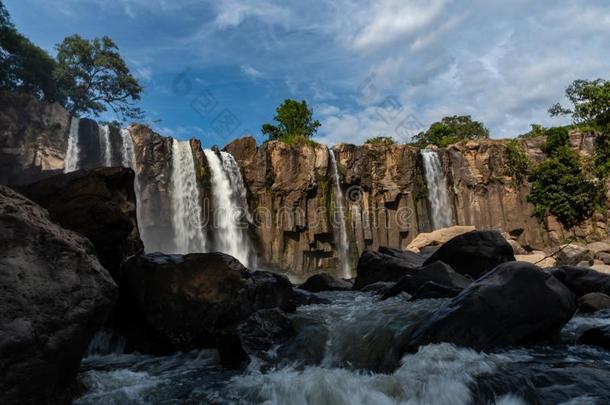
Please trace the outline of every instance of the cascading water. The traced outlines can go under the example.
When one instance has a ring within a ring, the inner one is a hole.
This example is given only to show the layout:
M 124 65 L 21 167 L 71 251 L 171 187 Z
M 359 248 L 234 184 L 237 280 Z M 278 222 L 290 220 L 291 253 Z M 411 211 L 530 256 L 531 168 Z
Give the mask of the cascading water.
M 76 117 L 72 117 L 70 127 L 68 141 L 68 145 L 64 162 L 64 173 L 72 172 L 78 169 L 80 149 L 79 144 L 79 126 L 80 120 Z
M 103 163 L 106 168 L 112 166 L 112 155 L 110 137 L 110 129 L 108 125 L 100 125 L 99 128 L 99 135 L 103 148 L 103 155 L 104 161 Z
M 122 167 L 129 167 L 135 170 L 135 154 L 133 142 L 129 129 L 121 129 L 121 135 L 123 143 L 122 158 Z
M 232 155 L 225 152 L 220 152 L 220 156 L 209 148 L 204 151 L 211 173 L 212 192 L 214 209 L 213 222 L 215 241 L 215 249 L 233 256 L 246 266 L 252 266 L 253 257 L 248 235 L 247 225 L 240 220 L 244 217 L 249 220 L 249 214 L 247 208 L 246 191 L 240 171 Z
M 343 194 L 340 185 L 338 170 L 336 159 L 332 150 L 328 148 L 329 159 L 330 159 L 333 178 L 333 181 L 335 185 L 335 212 L 333 216 L 333 227 L 339 232 L 334 232 L 337 246 L 337 252 L 339 256 L 343 277 L 347 278 L 351 278 L 351 272 L 349 260 L 349 243 L 345 223 L 345 211 L 343 203 Z
M 189 141 L 178 141 L 174 139 L 172 145 L 172 188 L 171 192 L 172 214 L 172 220 L 174 228 L 174 253 L 180 254 L 206 252 L 205 240 L 202 227 L 202 216 L 199 192 L 197 185 L 194 161 Z
M 438 229 L 448 227 L 454 224 L 452 205 L 449 196 L 447 183 L 437 151 L 428 149 L 421 150 L 423 160 L 429 200 L 432 211 L 432 225 L 434 229 Z

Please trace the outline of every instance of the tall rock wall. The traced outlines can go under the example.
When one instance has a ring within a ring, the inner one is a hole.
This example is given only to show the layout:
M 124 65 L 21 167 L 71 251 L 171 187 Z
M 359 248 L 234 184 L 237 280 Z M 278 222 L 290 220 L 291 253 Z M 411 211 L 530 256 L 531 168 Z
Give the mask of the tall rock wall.
M 317 271 L 333 271 L 339 267 L 336 238 L 339 227 L 336 206 L 336 188 L 327 146 L 311 143 L 291 144 L 273 141 L 257 146 L 253 137 L 245 137 L 229 143 L 224 149 L 233 155 L 241 168 L 253 221 L 250 227 L 250 235 L 259 255 L 258 266 L 289 272 L 298 278 Z M 349 242 L 348 260 L 353 268 L 363 250 L 387 246 L 403 249 L 420 233 L 432 230 L 430 205 L 422 156 L 416 148 L 406 145 L 341 145 L 333 146 L 345 212 L 344 220 Z M 538 249 L 558 244 L 574 236 L 590 240 L 605 238 L 607 217 L 600 213 L 568 233 L 551 215 L 541 224 L 531 215 L 533 208 L 527 201 L 530 185 L 517 183 L 506 175 L 505 140 L 485 140 L 459 143 L 438 151 L 447 183 L 452 214 L 457 225 L 473 225 L 479 229 L 499 229 L 509 233 L 525 246 Z M 11 102 L 3 92 L 0 99 L 5 107 L 0 113 L 0 166 L 0 184 L 27 184 L 63 169 L 71 116 L 60 107 L 39 102 L 21 95 Z M 161 136 L 144 125 L 133 125 L 128 129 L 133 142 L 140 233 L 147 251 L 172 252 L 174 235 L 172 219 L 172 138 Z M 193 138 L 190 143 L 194 159 L 206 240 L 212 242 L 216 236 L 212 219 L 215 211 L 210 180 L 210 170 L 200 142 Z M 103 165 L 100 131 L 97 123 L 82 118 L 79 125 L 80 167 L 89 168 Z M 595 138 L 589 134 L 571 134 L 571 145 L 585 158 L 591 155 Z M 120 130 L 110 127 L 112 165 L 121 163 L 125 148 Z M 535 138 L 520 141 L 533 165 L 545 158 L 540 148 L 545 139 Z

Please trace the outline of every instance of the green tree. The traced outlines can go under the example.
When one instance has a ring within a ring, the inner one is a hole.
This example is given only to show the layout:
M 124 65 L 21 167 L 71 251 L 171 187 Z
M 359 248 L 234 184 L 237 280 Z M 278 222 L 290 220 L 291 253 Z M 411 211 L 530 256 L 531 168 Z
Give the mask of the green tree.
M 599 198 L 598 190 L 593 181 L 587 178 L 583 172 L 578 154 L 568 146 L 568 140 L 563 131 L 556 131 L 547 135 L 547 139 L 543 149 L 548 156 L 531 173 L 529 180 L 532 184 L 528 200 L 534 204 L 534 214 L 541 222 L 548 213 L 553 214 L 568 229 L 573 227 L 592 215 L 596 202 Z
M 365 140 L 365 144 L 380 145 L 392 145 L 396 143 L 392 137 L 384 136 L 378 136 L 376 137 L 369 138 Z
M 581 80 L 575 80 L 565 91 L 566 96 L 572 105 L 572 107 L 565 107 L 558 103 L 554 105 L 549 109 L 549 113 L 553 116 L 562 115 L 571 115 L 575 124 L 590 123 L 595 123 L 603 127 L 610 126 L 610 82 L 602 79 L 598 79 L 593 81 Z
M 53 58 L 49 56 L 47 52 L 33 44 L 29 39 L 19 33 L 11 21 L 10 16 L 4 5 L 0 1 L 0 88 L 9 90 L 26 92 L 34 95 L 38 98 L 50 101 L 61 101 L 53 75 L 56 63 Z
M 290 99 L 286 99 L 276 110 L 276 114 L 274 118 L 278 125 L 266 124 L 262 125 L 262 133 L 267 135 L 269 140 L 292 140 L 296 138 L 309 139 L 316 133 L 321 124 L 318 120 L 313 120 L 313 111 L 308 106 L 305 100 L 300 102 Z
M 85 39 L 77 35 L 73 35 L 66 38 L 56 46 L 58 66 L 55 71 L 55 77 L 66 99 L 66 106 L 70 112 L 76 115 L 83 113 L 92 113 L 96 116 L 110 108 L 122 119 L 139 119 L 142 115 L 141 110 L 135 106 L 135 101 L 139 100 L 143 88 L 132 74 L 119 53 L 117 45 L 107 36 L 90 40 Z
M 471 116 L 453 116 L 445 117 L 439 122 L 433 123 L 427 131 L 421 132 L 415 136 L 415 144 L 421 147 L 431 144 L 441 147 L 445 147 L 453 143 L 468 139 L 484 139 L 489 138 L 489 131 L 481 122 L 472 120 Z
M 521 144 L 518 140 L 514 139 L 507 142 L 504 152 L 504 173 L 513 178 L 515 183 L 519 185 L 526 181 L 530 170 L 530 162 Z
M 546 135 L 546 140 L 541 149 L 547 156 L 551 156 L 561 147 L 569 145 L 569 132 L 567 128 L 563 127 L 555 127 L 544 130 L 544 134 Z
M 602 179 L 606 179 L 610 174 L 610 132 L 605 132 L 597 135 L 595 142 L 595 148 L 593 154 L 593 159 L 594 173 L 598 178 Z

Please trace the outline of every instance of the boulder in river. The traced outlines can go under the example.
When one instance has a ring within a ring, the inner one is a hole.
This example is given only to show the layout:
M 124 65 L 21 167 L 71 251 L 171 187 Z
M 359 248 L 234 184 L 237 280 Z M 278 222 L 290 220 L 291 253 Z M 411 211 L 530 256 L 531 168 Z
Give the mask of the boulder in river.
M 580 298 L 578 302 L 578 308 L 579 312 L 584 313 L 590 313 L 606 309 L 610 309 L 610 296 L 602 293 L 593 292 L 585 295 Z
M 102 325 L 116 300 L 117 288 L 111 277 L 95 256 L 93 247 L 87 239 L 52 222 L 46 210 L 21 195 L 6 187 L 0 186 L 0 367 L 2 374 L 0 381 L 0 403 L 69 403 L 72 388 L 81 360 L 94 333 Z
M 458 273 L 469 276 L 475 279 L 479 278 L 499 265 L 506 262 L 515 261 L 512 248 L 499 232 L 495 231 L 472 231 L 455 237 L 444 244 L 425 261 L 424 265 L 428 265 L 437 261 L 441 261 L 449 265 Z
M 307 279 L 304 283 L 299 286 L 300 289 L 311 292 L 332 291 L 348 291 L 352 289 L 352 284 L 349 282 L 344 280 L 338 279 L 326 273 L 320 273 L 312 276 Z
M 101 168 L 88 171 L 82 170 L 50 177 L 28 186 L 23 189 L 24 194 L 48 210 L 51 218 L 65 228 L 75 231 L 88 238 L 94 245 L 100 262 L 112 273 L 116 272 L 123 260 L 144 249 L 139 235 L 136 214 L 136 197 L 134 191 L 134 171 L 128 168 L 114 167 L 111 168 Z
M 438 261 L 414 270 L 410 271 L 406 274 L 393 286 L 384 291 L 382 299 L 386 299 L 396 295 L 402 292 L 413 294 L 427 282 L 433 282 L 437 285 L 442 285 L 449 289 L 461 291 L 473 282 L 468 278 L 456 272 L 448 265 L 442 262 Z
M 448 298 L 452 298 L 458 295 L 464 289 L 449 286 L 431 281 L 425 283 L 414 292 L 409 300 L 410 301 L 415 301 L 423 299 L 433 299 Z
M 555 337 L 563 326 L 569 321 L 576 309 L 576 300 L 573 293 L 554 277 L 531 264 L 520 262 L 509 262 L 501 265 L 473 283 L 449 303 L 434 313 L 426 320 L 417 325 L 407 339 L 405 350 L 414 352 L 420 346 L 432 343 L 447 342 L 480 350 L 486 350 L 503 346 L 524 344 L 538 342 Z
M 236 327 L 257 310 L 273 308 L 290 311 L 295 309 L 296 303 L 291 283 L 284 276 L 267 272 L 250 272 L 237 259 L 222 253 L 211 253 L 180 255 L 166 255 L 158 253 L 133 257 L 124 264 L 120 280 L 121 298 L 121 311 L 124 315 L 120 322 L 121 328 L 126 336 L 129 348 L 146 352 L 161 353 L 189 350 L 204 347 L 215 347 L 229 339 L 236 339 Z M 243 349 L 235 348 L 236 353 Z
M 600 347 L 607 350 L 610 350 L 610 325 L 605 325 L 607 326 L 595 327 L 587 330 L 582 333 L 577 339 L 577 343 Z
M 360 257 L 357 267 L 357 274 L 353 288 L 359 290 L 368 285 L 378 282 L 395 282 L 410 271 L 420 267 L 424 261 L 422 257 L 417 254 L 412 254 L 405 256 L 390 255 L 379 252 L 369 251 L 365 251 Z
M 549 269 L 550 273 L 570 289 L 578 298 L 590 293 L 599 292 L 610 296 L 610 275 L 602 273 L 587 267 L 565 266 L 560 266 L 560 267 Z

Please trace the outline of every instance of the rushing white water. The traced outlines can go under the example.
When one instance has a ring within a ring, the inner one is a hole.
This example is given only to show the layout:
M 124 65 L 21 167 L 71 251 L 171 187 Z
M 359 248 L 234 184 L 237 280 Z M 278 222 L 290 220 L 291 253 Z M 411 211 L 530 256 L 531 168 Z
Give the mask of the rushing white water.
M 104 167 L 108 167 L 112 166 L 112 155 L 110 137 L 110 129 L 108 125 L 101 125 L 98 130 L 101 143 L 103 147 Z
M 199 191 L 197 185 L 194 161 L 189 141 L 178 141 L 174 139 L 172 145 L 172 187 L 171 192 L 172 214 L 172 220 L 174 228 L 174 253 L 180 254 L 206 252 L 205 240 L 202 227 L 202 216 Z
M 421 150 L 423 160 L 429 200 L 432 211 L 432 225 L 434 229 L 445 228 L 454 224 L 452 205 L 449 196 L 447 183 L 437 151 L 428 149 Z
M 214 212 L 212 216 L 215 245 L 215 250 L 232 255 L 247 267 L 252 265 L 252 252 L 248 235 L 247 223 L 243 223 L 242 218 L 248 219 L 248 213 L 246 199 L 246 192 L 239 168 L 230 154 L 225 152 L 220 152 L 220 156 L 212 150 L 206 149 L 204 151 L 211 173 L 212 192 Z
M 135 170 L 135 152 L 132 138 L 129 129 L 121 129 L 121 135 L 123 143 L 122 158 L 122 163 L 123 167 L 129 167 Z
M 70 127 L 68 141 L 68 145 L 64 162 L 64 173 L 72 172 L 78 169 L 80 149 L 79 144 L 79 118 L 75 117 L 72 117 Z
M 343 277 L 347 278 L 351 278 L 351 272 L 349 260 L 349 244 L 345 222 L 345 209 L 343 203 L 343 194 L 340 185 L 337 163 L 332 149 L 328 149 L 329 159 L 330 159 L 333 178 L 333 181 L 335 185 L 335 212 L 333 218 L 333 228 L 339 232 L 334 232 L 337 246 L 337 254 L 338 252 Z

